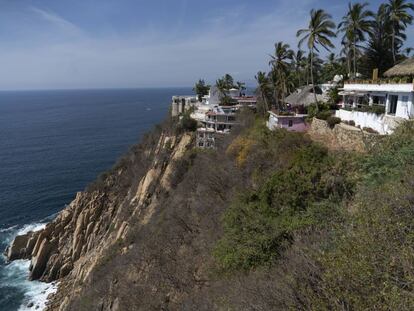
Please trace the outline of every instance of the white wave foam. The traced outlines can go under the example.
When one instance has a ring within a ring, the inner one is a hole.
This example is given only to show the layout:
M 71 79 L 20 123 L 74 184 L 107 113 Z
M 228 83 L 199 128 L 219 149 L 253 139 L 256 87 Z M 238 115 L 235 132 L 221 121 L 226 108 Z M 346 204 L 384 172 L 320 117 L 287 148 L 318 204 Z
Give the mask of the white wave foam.
M 34 224 L 25 225 L 24 227 L 17 231 L 17 235 L 21 235 L 25 234 L 29 232 L 34 232 L 39 231 L 45 228 L 46 224 L 47 223 L 32 223 Z
M 13 231 L 19 226 L 15 225 L 13 226 L 12 226 L 8 228 L 0 229 L 0 233 L 4 233 Z
M 2 286 L 12 287 L 20 289 L 24 291 L 24 298 L 19 311 L 45 310 L 45 309 L 48 296 L 57 290 L 57 283 L 44 283 L 37 281 L 29 281 L 28 277 L 30 261 L 26 260 L 17 260 L 8 265 L 4 269 L 4 278 L 1 285 Z
M 18 260 L 6 265 L 1 265 L 0 268 L 0 287 L 10 287 L 23 292 L 24 296 L 19 311 L 31 311 L 35 310 L 40 311 L 45 309 L 48 296 L 57 291 L 57 284 L 55 283 L 50 284 L 37 281 L 28 281 L 30 261 L 28 260 Z M 44 219 L 39 222 L 23 226 L 24 227 L 14 226 L 9 228 L 1 229 L 0 234 L 0 238 L 2 243 L 10 244 L 16 236 L 25 234 L 31 231 L 34 232 L 44 229 L 48 220 Z

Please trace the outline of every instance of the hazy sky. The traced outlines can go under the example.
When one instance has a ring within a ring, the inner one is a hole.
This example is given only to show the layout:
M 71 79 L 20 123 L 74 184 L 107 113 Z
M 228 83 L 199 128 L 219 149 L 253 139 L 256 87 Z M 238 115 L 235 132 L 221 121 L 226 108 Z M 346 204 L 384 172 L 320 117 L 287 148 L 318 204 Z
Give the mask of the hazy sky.
M 295 36 L 296 30 L 307 25 L 310 8 L 323 8 L 334 16 L 336 21 L 345 13 L 347 3 L 343 0 L 176 0 L 0 0 L 0 89 L 112 88 L 125 87 L 191 86 L 195 80 L 201 77 L 211 82 L 224 73 L 232 73 L 237 79 L 251 83 L 257 70 L 267 70 L 268 56 L 272 51 L 274 42 L 282 40 L 296 47 L 297 43 Z M 414 45 L 414 28 L 410 27 L 407 31 L 409 47 Z M 372 7 L 375 11 L 381 1 L 371 1 Z

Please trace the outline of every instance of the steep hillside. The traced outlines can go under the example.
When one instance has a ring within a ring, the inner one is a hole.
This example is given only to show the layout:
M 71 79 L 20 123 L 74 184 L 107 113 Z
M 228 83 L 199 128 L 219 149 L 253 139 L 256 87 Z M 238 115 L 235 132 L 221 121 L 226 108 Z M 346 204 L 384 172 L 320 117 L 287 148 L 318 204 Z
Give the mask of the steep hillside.
M 243 126 L 224 139 L 216 151 L 194 150 L 192 133 L 184 131 L 169 121 L 151 133 L 110 171 L 82 193 L 42 232 L 18 238 L 8 251 L 11 259 L 33 257 L 32 277 L 48 281 L 60 279 L 60 288 L 52 299 L 48 310 L 310 310 L 410 309 L 412 305 L 413 268 L 412 235 L 412 170 L 414 155 L 414 125 L 407 123 L 394 135 L 384 140 L 367 155 L 341 151 L 329 151 L 303 135 L 282 131 L 270 132 L 263 125 L 263 120 L 249 113 L 241 117 Z

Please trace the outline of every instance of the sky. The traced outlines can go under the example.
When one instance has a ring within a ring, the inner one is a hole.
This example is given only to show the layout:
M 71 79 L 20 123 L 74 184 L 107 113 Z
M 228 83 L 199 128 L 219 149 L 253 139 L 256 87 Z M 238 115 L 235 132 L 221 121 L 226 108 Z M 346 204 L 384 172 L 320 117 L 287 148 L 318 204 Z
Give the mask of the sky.
M 283 41 L 297 48 L 296 30 L 307 27 L 310 8 L 322 8 L 332 15 L 337 23 L 346 10 L 347 1 L 341 0 L 138 0 L 0 0 L 0 90 L 40 89 L 119 88 L 154 87 L 173 87 L 192 86 L 197 79 L 202 78 L 211 83 L 225 73 L 230 73 L 238 80 L 254 85 L 254 75 L 260 70 L 268 70 L 269 56 L 273 51 L 275 41 Z M 414 26 L 407 29 L 407 46 L 414 46 Z M 371 9 L 376 10 L 380 1 L 371 0 Z

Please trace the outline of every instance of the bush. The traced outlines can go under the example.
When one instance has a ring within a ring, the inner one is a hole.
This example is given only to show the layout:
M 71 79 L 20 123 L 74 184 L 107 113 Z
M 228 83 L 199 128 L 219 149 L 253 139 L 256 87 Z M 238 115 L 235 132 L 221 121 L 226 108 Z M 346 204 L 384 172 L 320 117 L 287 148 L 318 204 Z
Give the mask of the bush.
M 374 105 L 370 106 L 366 105 L 367 106 L 362 106 L 362 107 L 358 109 L 358 111 L 372 113 L 376 113 L 374 114 L 380 115 L 385 113 L 385 106 L 379 105 Z
M 306 112 L 310 118 L 316 117 L 315 116 L 319 113 L 320 113 L 331 110 L 331 105 L 330 105 L 326 103 L 319 103 L 318 106 L 316 104 L 312 104 L 307 107 L 306 108 Z
M 335 204 L 347 193 L 348 185 L 346 178 L 337 178 L 335 172 L 335 163 L 326 150 L 318 145 L 310 144 L 299 149 L 289 157 L 290 165 L 276 170 L 256 189 L 243 191 L 240 195 L 226 211 L 223 219 L 224 235 L 215 247 L 214 254 L 220 268 L 225 272 L 244 271 L 261 266 L 272 264 L 293 242 L 295 232 L 311 225 L 322 225 L 319 216 L 325 213 L 326 206 L 320 202 L 331 202 Z M 278 155 L 283 158 L 283 151 Z
M 288 111 L 279 111 L 277 114 L 281 116 L 291 116 L 296 115 L 292 112 Z
M 197 130 L 197 121 L 191 118 L 189 113 L 185 113 L 182 117 L 180 121 L 180 128 L 183 130 L 187 131 L 191 131 L 193 132 Z
M 337 124 L 341 123 L 341 119 L 337 117 L 331 116 L 326 119 L 326 120 L 330 128 L 334 128 L 336 124 Z
M 316 114 L 316 118 L 322 120 L 326 120 L 330 117 L 332 116 L 332 112 L 329 110 L 324 110 L 326 111 L 321 111 Z
M 355 126 L 355 121 L 351 120 L 349 122 L 348 120 L 348 125 L 353 126 Z

